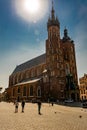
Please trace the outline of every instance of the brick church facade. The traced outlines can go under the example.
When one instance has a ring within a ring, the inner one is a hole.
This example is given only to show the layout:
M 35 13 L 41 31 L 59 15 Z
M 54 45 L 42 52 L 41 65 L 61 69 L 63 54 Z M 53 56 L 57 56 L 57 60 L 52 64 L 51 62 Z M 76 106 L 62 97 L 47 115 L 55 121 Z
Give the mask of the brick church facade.
M 55 11 L 53 5 L 52 6 L 51 15 L 48 20 L 47 25 L 48 37 L 46 41 L 46 53 L 39 56 L 24 63 L 17 66 L 13 72 L 9 77 L 9 87 L 6 89 L 8 100 L 12 100 L 17 99 L 20 101 L 23 97 L 24 98 L 29 101 L 33 99 L 41 98 L 44 101 L 48 100 L 48 98 L 54 98 L 59 100 L 63 100 L 69 98 L 71 98 L 75 100 L 75 101 L 79 99 L 79 90 L 78 85 L 77 70 L 76 66 L 75 49 L 74 42 L 70 38 L 68 35 L 68 31 L 65 27 L 64 31 L 64 35 L 62 39 L 60 37 L 60 25 L 59 21 L 57 17 L 55 17 Z

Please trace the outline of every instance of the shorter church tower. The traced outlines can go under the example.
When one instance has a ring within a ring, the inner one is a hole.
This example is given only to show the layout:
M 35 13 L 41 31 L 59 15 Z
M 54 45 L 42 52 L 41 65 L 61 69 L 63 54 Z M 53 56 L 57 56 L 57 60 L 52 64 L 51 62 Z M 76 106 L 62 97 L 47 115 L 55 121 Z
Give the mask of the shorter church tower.
M 68 31 L 65 27 L 64 31 L 64 35 L 62 41 L 63 54 L 64 62 L 65 71 L 66 81 L 66 86 L 65 91 L 67 99 L 68 97 L 74 99 L 74 100 L 79 99 L 79 93 L 78 89 L 79 91 L 78 84 L 77 69 L 76 65 L 76 61 L 75 50 L 74 41 L 72 40 L 71 39 L 68 35 Z

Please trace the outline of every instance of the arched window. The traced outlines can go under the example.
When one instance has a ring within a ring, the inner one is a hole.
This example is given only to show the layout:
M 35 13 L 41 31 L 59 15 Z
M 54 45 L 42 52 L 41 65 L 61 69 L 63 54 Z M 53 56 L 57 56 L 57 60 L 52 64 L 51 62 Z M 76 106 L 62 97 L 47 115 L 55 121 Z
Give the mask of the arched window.
M 24 86 L 23 89 L 23 96 L 26 96 L 26 86 Z
M 33 86 L 30 86 L 30 96 L 33 96 Z

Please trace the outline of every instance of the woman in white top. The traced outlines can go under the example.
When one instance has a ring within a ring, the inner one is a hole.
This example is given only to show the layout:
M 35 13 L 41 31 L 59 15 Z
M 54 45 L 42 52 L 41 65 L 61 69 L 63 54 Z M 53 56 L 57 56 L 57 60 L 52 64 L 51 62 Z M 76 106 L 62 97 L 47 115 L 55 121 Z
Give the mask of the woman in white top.
M 15 102 L 15 113 L 19 112 L 18 111 L 18 108 L 19 104 L 17 100 Z

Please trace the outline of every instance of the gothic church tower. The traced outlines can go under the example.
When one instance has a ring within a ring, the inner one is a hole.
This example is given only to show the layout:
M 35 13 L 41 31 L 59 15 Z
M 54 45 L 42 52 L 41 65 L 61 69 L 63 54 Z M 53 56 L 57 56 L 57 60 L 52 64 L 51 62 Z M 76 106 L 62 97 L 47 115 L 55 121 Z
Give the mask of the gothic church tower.
M 53 1 L 52 4 L 51 17 L 49 17 L 47 24 L 48 35 L 48 39 L 46 41 L 46 61 L 47 69 L 49 70 L 50 74 L 49 73 L 50 77 L 50 90 L 51 96 L 53 95 L 61 97 L 65 96 L 64 95 L 64 77 L 63 56 L 61 47 L 60 42 L 61 41 L 60 38 L 60 24 L 58 19 L 55 15 L 55 11 L 53 5 Z

